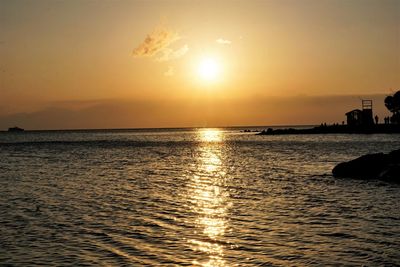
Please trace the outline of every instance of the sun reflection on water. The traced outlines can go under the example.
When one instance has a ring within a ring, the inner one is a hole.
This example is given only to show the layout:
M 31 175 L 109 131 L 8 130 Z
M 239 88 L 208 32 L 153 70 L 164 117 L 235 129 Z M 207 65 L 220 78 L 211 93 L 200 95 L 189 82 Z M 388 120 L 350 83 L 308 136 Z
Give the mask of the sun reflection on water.
M 204 129 L 199 131 L 199 136 L 201 141 L 204 142 L 218 142 L 222 141 L 222 133 L 220 130 L 216 129 Z
M 197 163 L 195 173 L 191 178 L 189 185 L 190 190 L 187 195 L 190 198 L 191 208 L 197 216 L 194 219 L 194 223 L 199 233 L 199 237 L 189 240 L 191 247 L 196 251 L 202 252 L 207 255 L 207 259 L 192 262 L 196 265 L 205 266 L 227 266 L 224 256 L 225 247 L 224 242 L 220 242 L 228 228 L 227 211 L 230 205 L 228 193 L 225 186 L 226 182 L 226 175 L 225 168 L 222 156 L 223 136 L 220 130 L 211 129 L 209 130 L 202 130 L 198 132 L 200 143 L 196 159 Z

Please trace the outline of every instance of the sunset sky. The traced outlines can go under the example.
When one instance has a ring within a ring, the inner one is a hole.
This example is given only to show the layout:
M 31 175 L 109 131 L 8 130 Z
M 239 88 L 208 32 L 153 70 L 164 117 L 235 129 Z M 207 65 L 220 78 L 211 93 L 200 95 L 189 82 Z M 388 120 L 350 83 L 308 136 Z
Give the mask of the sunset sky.
M 312 124 L 340 122 L 345 119 L 344 113 L 360 106 L 360 98 L 374 99 L 374 109 L 381 119 L 389 114 L 383 104 L 384 97 L 400 89 L 400 0 L 346 0 L 203 1 L 39 1 L 0 0 L 0 131 L 15 125 L 29 129 L 118 128 L 143 127 L 171 127 Z

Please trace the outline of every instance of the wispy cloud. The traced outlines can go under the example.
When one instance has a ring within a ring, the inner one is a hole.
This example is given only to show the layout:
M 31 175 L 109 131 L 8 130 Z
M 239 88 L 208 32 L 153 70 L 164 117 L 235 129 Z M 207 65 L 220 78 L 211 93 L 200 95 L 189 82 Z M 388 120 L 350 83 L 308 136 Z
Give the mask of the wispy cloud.
M 136 57 L 144 57 L 146 56 L 151 57 L 155 55 L 165 49 L 171 44 L 180 39 L 180 37 L 178 33 L 169 29 L 165 27 L 159 26 L 152 33 L 148 34 L 143 42 L 137 47 L 133 50 L 132 55 Z
M 226 45 L 230 45 L 232 42 L 230 40 L 222 39 L 224 38 L 220 38 L 215 41 L 219 44 Z
M 173 76 L 175 72 L 173 67 L 170 66 L 166 72 L 163 74 L 166 76 Z
M 167 61 L 175 59 L 177 59 L 183 56 L 188 52 L 189 48 L 187 44 L 176 50 L 170 49 L 171 48 L 166 48 L 161 51 L 161 56 L 157 57 L 157 60 L 160 61 Z
M 170 47 L 172 44 L 181 39 L 181 36 L 176 31 L 169 29 L 164 26 L 158 26 L 154 31 L 147 35 L 143 42 L 133 50 L 132 55 L 135 57 L 155 57 L 159 61 L 167 61 L 181 57 L 187 53 L 188 49 L 188 45 L 185 45 L 180 48 L 175 50 Z

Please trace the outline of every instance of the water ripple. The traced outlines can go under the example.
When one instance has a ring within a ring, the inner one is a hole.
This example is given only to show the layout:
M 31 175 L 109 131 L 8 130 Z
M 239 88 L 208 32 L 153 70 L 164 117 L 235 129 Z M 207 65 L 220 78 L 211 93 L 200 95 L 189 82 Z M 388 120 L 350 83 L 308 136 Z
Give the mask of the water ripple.
M 335 163 L 367 153 L 381 151 L 386 152 L 400 145 L 400 139 L 397 135 L 260 136 L 215 129 L 195 131 L 113 132 L 57 132 L 29 133 L 22 135 L 0 134 L 0 265 L 23 266 L 41 265 L 134 266 L 297 266 L 367 265 L 392 266 L 400 265 L 400 200 L 400 186 L 377 181 L 335 179 L 329 174 Z

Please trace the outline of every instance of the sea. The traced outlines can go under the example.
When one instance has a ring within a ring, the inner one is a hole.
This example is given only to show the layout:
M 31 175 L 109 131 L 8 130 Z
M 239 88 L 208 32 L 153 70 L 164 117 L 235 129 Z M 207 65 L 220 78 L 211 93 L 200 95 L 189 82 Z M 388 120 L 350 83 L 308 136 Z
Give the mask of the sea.
M 337 179 L 332 176 L 332 168 L 337 164 L 368 153 L 387 152 L 400 148 L 400 134 L 344 134 L 263 136 L 242 130 L 250 128 L 195 128 L 181 129 L 99 130 L 0 132 L 0 266 L 234 266 L 400 266 L 400 185 L 374 180 Z

